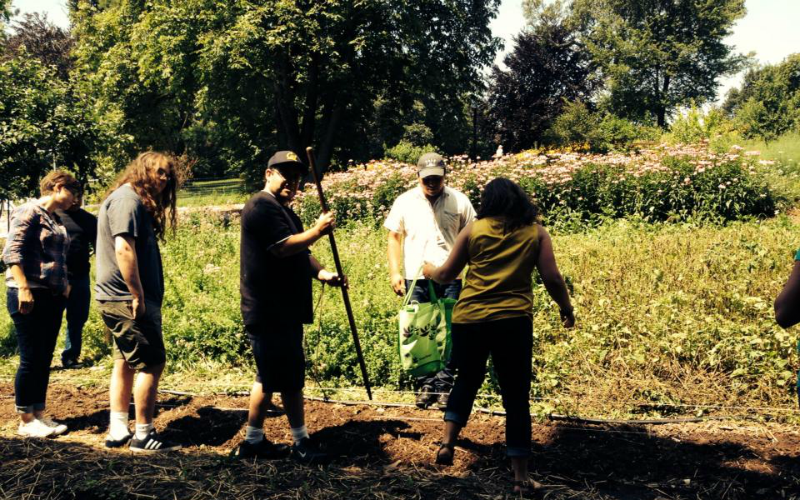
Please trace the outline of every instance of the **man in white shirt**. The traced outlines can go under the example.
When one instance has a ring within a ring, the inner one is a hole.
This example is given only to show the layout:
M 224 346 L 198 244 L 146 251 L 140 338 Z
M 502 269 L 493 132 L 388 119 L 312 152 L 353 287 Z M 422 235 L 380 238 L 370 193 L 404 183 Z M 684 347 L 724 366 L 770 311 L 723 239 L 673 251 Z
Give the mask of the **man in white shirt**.
M 419 185 L 396 198 L 384 225 L 389 230 L 388 241 L 388 256 L 391 287 L 397 295 L 404 296 L 413 279 L 419 278 L 410 298 L 419 302 L 430 302 L 428 280 L 422 279 L 421 266 L 426 261 L 439 265 L 445 262 L 460 231 L 475 218 L 475 210 L 465 194 L 445 186 L 446 166 L 443 158 L 435 153 L 425 153 L 418 160 Z M 449 366 L 438 373 L 417 378 L 418 393 L 416 403 L 418 407 L 424 408 L 436 403 L 441 410 L 445 407 L 454 379 L 453 369 Z M 437 297 L 457 299 L 461 289 L 461 279 L 444 286 L 431 281 Z

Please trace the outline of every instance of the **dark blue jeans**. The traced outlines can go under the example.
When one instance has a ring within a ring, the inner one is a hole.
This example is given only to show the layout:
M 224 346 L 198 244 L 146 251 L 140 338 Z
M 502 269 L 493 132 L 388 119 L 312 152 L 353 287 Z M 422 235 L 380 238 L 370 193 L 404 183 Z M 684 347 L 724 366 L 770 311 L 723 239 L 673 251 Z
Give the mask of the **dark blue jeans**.
M 33 289 L 34 304 L 32 312 L 22 315 L 18 308 L 18 290 L 14 288 L 7 288 L 7 308 L 15 327 L 20 354 L 20 361 L 15 380 L 15 402 L 18 413 L 27 413 L 44 410 L 50 371 L 50 366 L 55 348 L 66 300 L 62 295 L 54 295 L 47 289 Z
M 415 382 L 418 389 L 428 385 L 436 392 L 448 393 L 452 389 L 454 382 L 454 370 L 451 364 L 450 360 L 446 360 L 446 367 L 438 373 L 417 377 Z M 462 287 L 462 280 L 457 280 L 448 284 L 440 284 L 432 281 L 435 295 L 439 298 L 449 298 L 457 300 Z M 421 279 L 417 281 L 411 296 L 411 301 L 416 301 L 420 303 L 430 302 L 428 280 Z M 412 281 L 406 279 L 406 287 L 407 291 L 411 287 Z
M 531 440 L 530 392 L 532 372 L 532 321 L 528 316 L 479 323 L 453 324 L 452 337 L 452 362 L 456 370 L 456 380 L 447 405 L 444 419 L 464 426 L 468 421 L 476 395 L 484 381 L 488 357 L 492 357 L 494 370 L 497 377 L 506 414 L 506 433 L 507 453 L 508 457 L 526 457 L 530 455 Z
M 67 321 L 65 347 L 61 355 L 62 363 L 68 360 L 78 360 L 82 346 L 82 332 L 89 315 L 91 298 L 90 287 L 90 279 L 88 274 L 83 277 L 76 277 L 69 280 L 71 287 L 71 291 L 66 304 L 66 317 Z

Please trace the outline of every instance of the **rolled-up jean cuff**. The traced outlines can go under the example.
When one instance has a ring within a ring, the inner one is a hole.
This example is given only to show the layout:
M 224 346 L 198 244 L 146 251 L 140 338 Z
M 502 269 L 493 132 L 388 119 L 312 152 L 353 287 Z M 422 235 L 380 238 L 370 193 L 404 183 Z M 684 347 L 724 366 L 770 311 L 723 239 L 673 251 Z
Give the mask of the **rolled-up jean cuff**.
M 36 403 L 36 404 L 24 406 L 16 406 L 16 412 L 19 414 L 32 413 L 36 411 L 44 411 L 46 406 L 45 403 Z
M 526 458 L 530 456 L 531 452 L 530 447 L 526 448 L 522 447 L 507 447 L 506 453 L 507 457 L 512 458 Z
M 455 412 L 451 411 L 446 411 L 444 415 L 444 421 L 451 421 L 461 425 L 462 426 L 466 426 L 468 419 Z

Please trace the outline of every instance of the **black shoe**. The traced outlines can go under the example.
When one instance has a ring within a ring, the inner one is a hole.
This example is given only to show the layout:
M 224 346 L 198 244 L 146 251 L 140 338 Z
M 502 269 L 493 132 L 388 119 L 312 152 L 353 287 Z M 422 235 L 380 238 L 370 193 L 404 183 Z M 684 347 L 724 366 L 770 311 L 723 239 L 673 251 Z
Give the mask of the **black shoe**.
M 288 457 L 290 453 L 290 447 L 284 444 L 275 444 L 263 438 L 255 444 L 244 441 L 236 448 L 231 452 L 231 457 L 241 459 L 256 458 L 272 460 L 273 459 L 282 459 Z
M 178 450 L 182 448 L 181 444 L 174 443 L 159 437 L 153 429 L 144 439 L 139 440 L 135 436 L 131 439 L 129 448 L 132 452 L 143 453 L 158 453 Z
M 299 462 L 306 464 L 317 464 L 326 463 L 331 460 L 331 456 L 327 453 L 321 450 L 318 443 L 309 437 L 307 437 L 294 444 L 291 448 L 292 457 Z
M 84 368 L 84 364 L 75 359 L 66 359 L 62 360 L 62 368 L 65 369 L 77 369 Z
M 436 407 L 440 410 L 445 411 L 447 407 L 448 402 L 450 393 L 446 390 L 442 390 L 437 396 Z
M 105 441 L 105 447 L 110 448 L 118 448 L 123 446 L 131 440 L 132 436 L 133 435 L 129 434 L 121 439 L 116 440 L 112 439 L 110 435 L 107 435 Z
M 430 386 L 423 386 L 420 391 L 416 398 L 415 404 L 419 409 L 424 409 L 433 404 L 437 399 L 437 395 L 434 390 L 434 388 Z

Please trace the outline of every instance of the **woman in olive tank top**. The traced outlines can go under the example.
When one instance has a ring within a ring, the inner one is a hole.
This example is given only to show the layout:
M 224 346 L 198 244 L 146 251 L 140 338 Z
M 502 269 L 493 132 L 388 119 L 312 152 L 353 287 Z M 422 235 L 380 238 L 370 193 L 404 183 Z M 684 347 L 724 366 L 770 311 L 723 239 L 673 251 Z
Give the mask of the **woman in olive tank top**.
M 477 219 L 462 230 L 447 261 L 438 269 L 426 262 L 423 272 L 425 277 L 440 283 L 448 283 L 457 277 L 465 266 L 469 265 L 462 292 L 453 312 L 452 359 L 456 369 L 456 379 L 445 413 L 445 436 L 436 456 L 436 463 L 449 465 L 453 462 L 454 446 L 461 428 L 467 423 L 477 393 L 484 380 L 488 356 L 492 357 L 507 417 L 506 426 L 507 455 L 511 460 L 514 473 L 514 493 L 525 493 L 532 489 L 527 469 L 531 446 L 531 421 L 529 401 L 531 379 L 533 294 L 532 289 L 532 274 L 535 268 L 539 272 L 549 294 L 559 306 L 564 327 L 571 328 L 575 321 L 566 286 L 556 264 L 549 234 L 538 222 L 538 211 L 520 186 L 508 179 L 498 178 L 488 183 L 483 192 Z

